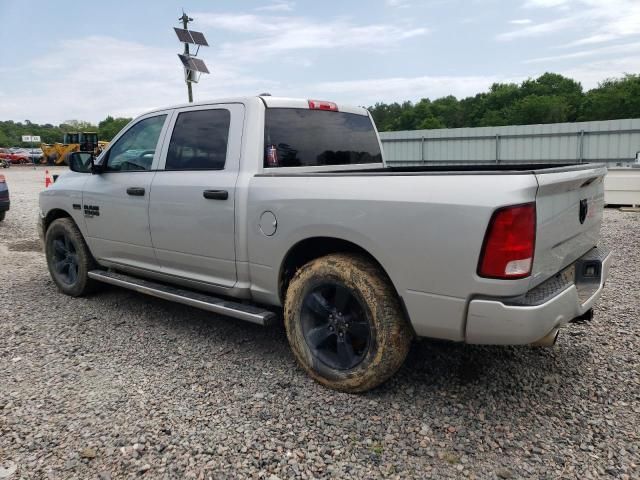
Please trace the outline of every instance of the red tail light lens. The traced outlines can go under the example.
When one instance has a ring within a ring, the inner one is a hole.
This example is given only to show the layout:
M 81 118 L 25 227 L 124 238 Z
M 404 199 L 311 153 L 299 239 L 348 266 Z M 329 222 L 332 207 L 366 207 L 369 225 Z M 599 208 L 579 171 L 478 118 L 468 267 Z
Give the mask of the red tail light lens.
M 6 179 L 4 175 L 0 174 L 0 183 L 6 183 Z
M 533 262 L 536 230 L 536 221 L 535 202 L 526 204 L 502 208 L 494 212 L 488 227 L 478 269 L 478 274 L 483 277 L 501 279 L 515 279 L 524 278 L 530 275 Z
M 308 104 L 310 109 L 316 110 L 339 111 L 336 103 L 325 101 L 312 100 L 308 100 Z

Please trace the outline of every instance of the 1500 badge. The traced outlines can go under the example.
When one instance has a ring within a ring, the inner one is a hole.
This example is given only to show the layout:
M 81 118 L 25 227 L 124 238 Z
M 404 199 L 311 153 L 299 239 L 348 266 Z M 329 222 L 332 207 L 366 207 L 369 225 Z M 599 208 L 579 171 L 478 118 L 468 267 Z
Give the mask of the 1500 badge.
M 92 218 L 93 217 L 100 216 L 100 213 L 99 206 L 88 205 L 84 205 L 84 216 Z

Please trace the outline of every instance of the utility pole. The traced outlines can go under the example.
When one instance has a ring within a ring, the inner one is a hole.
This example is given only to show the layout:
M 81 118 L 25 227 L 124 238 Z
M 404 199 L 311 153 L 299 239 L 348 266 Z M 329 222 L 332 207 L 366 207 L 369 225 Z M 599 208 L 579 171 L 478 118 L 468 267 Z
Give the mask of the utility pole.
M 188 93 L 188 99 L 189 103 L 193 103 L 192 85 L 187 74 L 186 81 Z M 193 21 L 192 17 L 191 19 L 183 10 L 183 13 L 179 20 L 182 21 L 183 27 L 187 31 L 187 26 L 189 22 Z M 189 50 L 189 44 L 185 42 L 184 51 L 184 55 L 188 57 L 190 53 Z
M 177 54 L 183 66 L 188 93 L 188 99 L 189 103 L 193 103 L 192 83 L 197 83 L 202 73 L 209 74 L 210 72 L 202 59 L 198 58 L 199 50 L 201 46 L 209 46 L 203 33 L 187 29 L 188 23 L 194 21 L 183 11 L 182 15 L 178 20 L 182 22 L 183 30 L 174 26 L 174 30 L 180 42 L 184 42 L 184 54 Z M 191 54 L 189 44 L 193 44 L 196 49 L 195 53 Z

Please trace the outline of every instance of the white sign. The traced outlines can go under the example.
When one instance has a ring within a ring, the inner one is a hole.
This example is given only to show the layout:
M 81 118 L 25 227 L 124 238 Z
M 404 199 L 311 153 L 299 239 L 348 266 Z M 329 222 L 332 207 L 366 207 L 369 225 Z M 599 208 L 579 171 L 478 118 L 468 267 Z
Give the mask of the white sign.
M 23 135 L 22 138 L 22 142 L 31 142 L 32 140 L 32 136 L 27 135 Z
M 38 136 L 22 135 L 22 142 L 40 142 L 42 137 Z
M 39 142 L 41 141 L 41 137 L 39 136 L 31 136 L 31 141 L 34 142 Z

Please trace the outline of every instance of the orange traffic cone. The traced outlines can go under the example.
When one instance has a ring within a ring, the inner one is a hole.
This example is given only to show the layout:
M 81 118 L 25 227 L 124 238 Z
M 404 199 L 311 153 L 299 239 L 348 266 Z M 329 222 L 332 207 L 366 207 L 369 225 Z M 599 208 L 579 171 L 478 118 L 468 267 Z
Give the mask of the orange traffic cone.
M 51 178 L 48 170 L 49 169 L 45 170 L 45 188 L 47 188 L 51 185 L 53 184 L 52 178 Z

